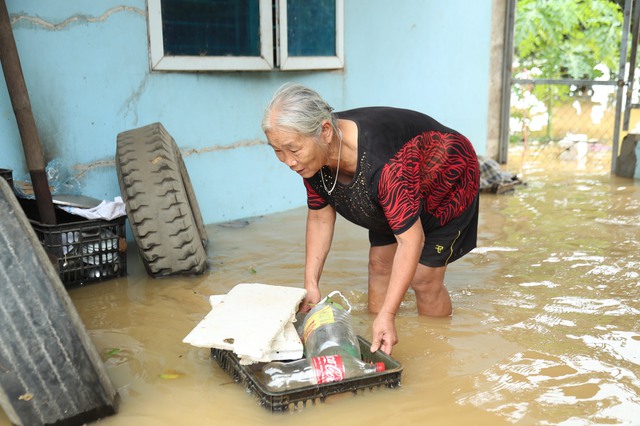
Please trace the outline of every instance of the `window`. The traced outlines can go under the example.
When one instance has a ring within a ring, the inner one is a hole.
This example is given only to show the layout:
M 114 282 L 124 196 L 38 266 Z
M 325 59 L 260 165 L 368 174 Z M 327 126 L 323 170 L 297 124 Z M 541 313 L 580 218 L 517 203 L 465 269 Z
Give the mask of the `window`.
M 152 70 L 197 71 L 268 70 L 337 69 L 343 67 L 343 0 L 148 0 L 151 64 Z

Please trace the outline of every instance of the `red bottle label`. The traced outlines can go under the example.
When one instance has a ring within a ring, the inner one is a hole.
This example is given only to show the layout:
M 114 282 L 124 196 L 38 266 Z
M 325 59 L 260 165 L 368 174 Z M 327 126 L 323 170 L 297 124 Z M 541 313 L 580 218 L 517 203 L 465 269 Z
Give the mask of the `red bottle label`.
M 316 375 L 317 383 L 320 384 L 338 381 L 345 379 L 345 371 L 342 359 L 340 355 L 332 355 L 328 356 L 312 357 L 312 364 Z

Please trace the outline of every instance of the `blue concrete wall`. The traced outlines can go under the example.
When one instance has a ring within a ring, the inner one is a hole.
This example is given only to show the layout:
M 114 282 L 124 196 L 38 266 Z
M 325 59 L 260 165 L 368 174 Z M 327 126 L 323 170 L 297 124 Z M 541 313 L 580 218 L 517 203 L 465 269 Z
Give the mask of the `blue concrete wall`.
M 205 222 L 215 223 L 285 210 L 305 205 L 305 194 L 300 178 L 277 160 L 260 129 L 261 112 L 275 89 L 285 81 L 297 81 L 317 89 L 337 110 L 369 105 L 390 105 L 421 110 L 470 137 L 480 155 L 484 153 L 487 130 L 491 0 L 400 0 L 345 0 L 345 70 L 310 72 L 150 73 L 146 9 L 144 0 L 48 0 L 6 0 L 29 94 L 46 161 L 58 158 L 81 183 L 81 194 L 109 200 L 119 194 L 114 158 L 117 133 L 160 120 L 176 140 L 182 151 Z M 16 180 L 27 173 L 18 130 L 3 76 L 0 76 L 0 168 L 12 168 Z

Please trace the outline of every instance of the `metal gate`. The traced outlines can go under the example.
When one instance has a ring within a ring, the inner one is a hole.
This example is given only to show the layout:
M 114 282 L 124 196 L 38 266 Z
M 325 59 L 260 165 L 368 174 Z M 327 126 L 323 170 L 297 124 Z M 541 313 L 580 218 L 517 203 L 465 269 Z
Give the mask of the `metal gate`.
M 622 34 L 618 71 L 612 70 L 596 80 L 537 79 L 534 73 L 512 76 L 516 0 L 508 0 L 505 39 L 503 82 L 501 106 L 501 125 L 498 158 L 498 162 L 542 167 L 564 165 L 581 170 L 598 171 L 615 171 L 621 132 L 640 133 L 640 129 L 629 129 L 630 125 L 640 126 L 640 114 L 632 109 L 640 108 L 633 91 L 635 73 L 640 15 L 640 0 L 625 0 Z M 569 93 L 569 102 L 554 103 L 555 96 L 559 90 Z M 631 38 L 631 49 L 629 57 L 627 47 Z

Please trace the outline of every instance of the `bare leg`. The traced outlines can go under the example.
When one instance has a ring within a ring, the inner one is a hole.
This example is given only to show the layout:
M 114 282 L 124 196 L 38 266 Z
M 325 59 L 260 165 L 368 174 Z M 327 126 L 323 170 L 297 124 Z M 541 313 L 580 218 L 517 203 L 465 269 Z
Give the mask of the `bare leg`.
M 393 261 L 397 246 L 397 244 L 390 245 L 370 247 L 368 271 L 369 269 L 368 302 L 369 311 L 373 313 L 378 313 L 384 301 L 390 279 Z
M 419 314 L 422 315 L 438 317 L 449 316 L 452 314 L 452 305 L 449 293 L 444 284 L 444 279 L 446 266 L 434 268 L 419 264 L 412 285 L 415 294 Z

